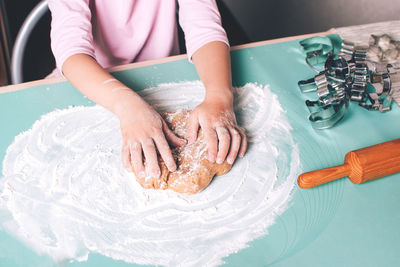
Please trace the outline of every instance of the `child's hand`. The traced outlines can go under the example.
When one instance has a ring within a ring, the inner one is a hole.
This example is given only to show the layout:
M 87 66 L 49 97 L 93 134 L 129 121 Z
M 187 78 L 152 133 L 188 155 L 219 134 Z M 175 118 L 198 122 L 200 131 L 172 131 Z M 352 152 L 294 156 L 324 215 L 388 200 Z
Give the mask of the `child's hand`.
M 119 118 L 123 142 L 122 147 L 122 163 L 125 168 L 132 172 L 132 165 L 137 174 L 143 177 L 147 175 L 157 179 L 161 173 L 158 163 L 156 148 L 170 171 L 176 171 L 176 164 L 174 160 L 167 140 L 173 145 L 183 145 L 187 142 L 179 138 L 170 130 L 160 115 L 137 94 L 113 77 L 91 57 L 85 54 L 75 54 L 67 59 L 63 65 L 63 71 L 65 75 L 79 90 L 93 101 L 103 106 L 115 114 Z
M 168 169 L 172 172 L 176 170 L 176 164 L 173 157 L 167 140 L 173 145 L 178 146 L 186 144 L 185 140 L 178 137 L 172 132 L 159 114 L 149 105 L 139 97 L 133 102 L 122 103 L 117 114 L 120 120 L 121 133 L 123 141 L 122 148 L 122 161 L 123 165 L 128 171 L 132 171 L 132 165 L 141 179 L 147 176 L 156 178 L 160 177 L 161 173 L 157 158 L 156 148 L 159 152 Z M 146 161 L 146 167 L 144 164 Z
M 247 148 L 247 139 L 243 129 L 237 125 L 235 114 L 234 115 L 232 100 L 223 95 L 213 94 L 208 94 L 205 100 L 193 110 L 190 116 L 188 124 L 188 140 L 190 144 L 196 141 L 199 128 L 200 126 L 207 142 L 208 154 L 208 160 L 220 164 L 227 160 L 228 164 L 233 164 L 237 155 L 242 158 Z

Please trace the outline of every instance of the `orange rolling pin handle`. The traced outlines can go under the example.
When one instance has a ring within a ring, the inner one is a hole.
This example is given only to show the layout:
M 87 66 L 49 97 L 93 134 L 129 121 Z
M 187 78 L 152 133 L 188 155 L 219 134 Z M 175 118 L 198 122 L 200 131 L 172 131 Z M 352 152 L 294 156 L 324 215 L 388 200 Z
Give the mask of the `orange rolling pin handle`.
M 312 188 L 321 185 L 341 178 L 349 175 L 351 170 L 349 164 L 345 164 L 336 166 L 319 170 L 312 171 L 305 173 L 301 174 L 298 178 L 298 184 L 301 188 L 306 189 Z

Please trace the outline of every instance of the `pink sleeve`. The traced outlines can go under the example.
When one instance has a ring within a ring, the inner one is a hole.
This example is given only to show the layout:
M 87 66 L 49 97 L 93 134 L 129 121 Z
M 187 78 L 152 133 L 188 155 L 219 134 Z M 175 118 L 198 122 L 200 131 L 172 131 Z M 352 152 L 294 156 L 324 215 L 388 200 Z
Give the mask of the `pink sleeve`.
M 195 51 L 207 43 L 214 41 L 220 41 L 226 43 L 229 47 L 229 43 L 224 29 L 221 24 L 221 18 L 215 0 L 179 0 L 179 22 L 184 32 L 187 51 L 187 55 L 190 61 L 192 56 Z
M 49 9 L 50 9 L 52 17 L 51 28 L 51 47 L 56 60 L 57 69 L 62 70 L 62 66 L 66 59 L 74 54 L 83 53 L 95 58 L 94 53 L 91 19 L 91 12 L 89 8 L 89 0 L 48 0 Z

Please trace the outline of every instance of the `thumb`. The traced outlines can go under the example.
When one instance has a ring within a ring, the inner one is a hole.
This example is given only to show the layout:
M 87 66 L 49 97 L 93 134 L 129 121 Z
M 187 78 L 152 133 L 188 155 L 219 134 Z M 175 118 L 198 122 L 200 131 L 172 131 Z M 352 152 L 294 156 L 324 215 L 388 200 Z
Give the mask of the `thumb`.
M 186 140 L 177 136 L 168 126 L 165 122 L 166 121 L 162 120 L 162 125 L 164 134 L 169 143 L 175 146 L 182 146 L 186 144 L 187 142 Z

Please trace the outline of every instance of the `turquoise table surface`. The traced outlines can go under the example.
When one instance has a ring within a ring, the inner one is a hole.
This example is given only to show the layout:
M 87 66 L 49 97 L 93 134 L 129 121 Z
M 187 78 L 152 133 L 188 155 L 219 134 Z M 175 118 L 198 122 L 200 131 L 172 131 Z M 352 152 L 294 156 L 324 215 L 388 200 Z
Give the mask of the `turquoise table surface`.
M 385 178 L 358 185 L 354 185 L 346 178 L 313 189 L 305 190 L 295 187 L 289 207 L 268 230 L 268 234 L 250 243 L 248 247 L 224 259 L 227 266 L 400 266 L 400 173 Z M 345 154 L 349 151 L 400 137 L 400 110 L 394 103 L 391 111 L 384 113 L 368 111 L 352 103 L 346 116 L 338 125 L 331 129 L 320 131 L 313 130 L 307 120 L 308 112 L 304 104 L 306 96 L 301 94 L 296 84 L 299 80 L 311 77 L 315 74 L 305 63 L 298 41 L 289 41 L 238 49 L 231 52 L 233 77 L 233 86 L 241 86 L 249 82 L 270 86 L 271 91 L 277 95 L 293 128 L 292 134 L 299 147 L 303 171 L 307 171 L 342 164 Z M 7 148 L 17 134 L 30 128 L 41 115 L 54 110 L 76 105 L 94 105 L 91 101 L 84 97 L 67 82 L 60 82 L 51 84 L 35 86 L 22 90 L 0 94 L 0 161 L 3 160 Z M 120 71 L 112 74 L 137 91 L 161 83 L 188 80 L 199 80 L 194 68 L 185 58 L 165 63 Z M 37 255 L 30 249 L 3 231 L 0 231 L 0 266 L 55 266 L 50 258 L 44 255 Z M 88 261 L 68 263 L 67 266 L 138 266 L 119 261 L 115 261 L 102 255 L 90 253 Z

